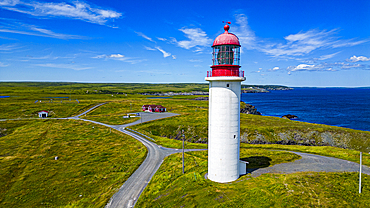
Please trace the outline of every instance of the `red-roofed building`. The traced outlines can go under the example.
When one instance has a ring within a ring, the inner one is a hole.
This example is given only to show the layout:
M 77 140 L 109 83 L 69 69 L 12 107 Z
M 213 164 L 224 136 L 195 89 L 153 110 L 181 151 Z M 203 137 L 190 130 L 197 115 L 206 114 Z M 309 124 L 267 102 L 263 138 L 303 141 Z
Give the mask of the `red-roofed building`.
M 152 112 L 166 112 L 166 108 L 161 105 L 143 105 L 142 108 L 143 111 Z
M 38 112 L 38 116 L 41 118 L 46 118 L 48 115 L 48 111 L 43 111 L 45 110 Z

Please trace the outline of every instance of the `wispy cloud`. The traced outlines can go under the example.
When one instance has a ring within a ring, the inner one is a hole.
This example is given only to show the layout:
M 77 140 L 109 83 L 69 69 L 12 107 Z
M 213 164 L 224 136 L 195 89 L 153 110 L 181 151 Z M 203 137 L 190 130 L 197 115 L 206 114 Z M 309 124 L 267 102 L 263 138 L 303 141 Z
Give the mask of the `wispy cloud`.
M 1 45 L 0 46 L 0 51 L 10 51 L 21 48 L 21 47 L 16 44 L 3 44 Z
M 306 58 L 290 57 L 291 58 L 287 57 L 286 58 L 292 59 L 303 62 L 303 63 L 310 64 L 314 64 L 324 60 L 330 59 L 334 57 L 342 51 L 340 51 L 335 53 L 319 56 L 321 57 L 317 58 Z
M 358 69 L 369 69 L 369 65 L 365 65 L 354 63 L 336 62 L 332 63 L 322 62 L 323 63 L 315 64 L 300 64 L 296 66 L 291 66 L 287 67 L 288 74 L 291 74 L 291 72 L 304 71 L 328 71 L 332 72 L 341 70 Z
M 0 28 L 0 32 L 18 34 L 28 35 L 35 36 L 46 37 L 60 39 L 86 39 L 88 38 L 82 36 L 65 34 L 57 33 L 47 29 L 45 29 L 35 25 L 26 24 L 13 19 L 9 19 L 1 18 L 2 22 L 0 24 L 1 24 Z
M 236 14 L 234 15 L 236 22 L 237 23 L 235 24 L 240 25 L 235 27 L 235 31 L 233 25 L 233 30 L 235 34 L 236 35 L 237 35 L 241 44 L 242 45 L 247 49 L 254 49 L 256 46 L 256 37 L 254 32 L 250 27 L 248 24 L 248 19 L 246 15 L 244 14 Z
M 164 58 L 171 56 L 171 54 L 172 53 L 167 52 L 160 47 L 158 46 L 156 46 L 153 48 L 146 46 L 144 46 L 146 50 L 153 51 L 160 51 L 163 55 Z M 176 59 L 176 56 L 174 55 L 172 55 L 172 58 L 175 59 Z
M 307 31 L 301 31 L 298 33 L 289 35 L 284 38 L 284 42 L 280 42 L 263 39 L 258 37 L 248 24 L 248 19 L 246 15 L 242 13 L 237 13 L 234 15 L 236 24 L 231 27 L 232 31 L 238 36 L 242 46 L 248 50 L 255 49 L 263 52 L 274 57 L 282 57 L 288 59 L 294 57 L 301 57 L 319 49 L 346 47 L 354 46 L 368 42 L 368 40 L 344 39 L 337 35 L 339 29 L 325 30 L 312 29 Z M 335 53 L 320 57 L 318 60 L 323 60 L 331 58 L 340 52 Z
M 34 36 L 47 37 L 51 38 L 64 39 L 85 39 L 84 37 L 76 35 L 71 35 L 56 33 L 52 31 L 40 28 L 35 27 L 30 29 L 39 32 L 41 33 L 28 32 L 26 31 L 21 31 L 5 29 L 0 29 L 0 32 L 12 33 L 17 34 L 29 35 Z
M 191 59 L 188 61 L 193 62 L 204 62 L 202 60 L 198 59 Z
M 357 45 L 362 43 L 367 42 L 367 40 L 357 41 L 347 40 L 343 40 L 336 36 L 337 31 L 338 30 L 334 29 L 329 31 L 325 30 L 320 31 L 318 30 L 311 30 L 304 32 L 300 32 L 296 34 L 292 34 L 285 37 L 284 38 L 286 42 L 285 44 L 279 43 L 271 43 L 260 46 L 260 50 L 268 54 L 276 57 L 281 56 L 302 56 L 308 54 L 317 49 L 332 48 L 351 46 Z M 330 54 L 328 57 L 322 57 L 325 58 L 330 58 Z M 333 53 L 332 56 L 336 55 L 336 53 Z
M 80 66 L 72 64 L 59 64 L 48 63 L 44 64 L 35 64 L 35 66 L 47 67 L 52 68 L 69 69 L 80 71 L 81 70 L 91 69 L 93 67 L 88 67 Z
M 136 32 L 135 30 L 135 32 L 137 35 L 142 37 L 150 41 L 155 43 L 155 41 L 151 38 L 141 32 Z
M 157 39 L 163 41 L 168 41 L 166 40 L 168 39 L 164 38 L 157 37 Z
M 202 47 L 209 47 L 209 46 L 212 42 L 212 41 L 202 29 L 198 28 L 181 28 L 180 31 L 183 32 L 188 39 L 189 40 L 184 40 L 178 41 L 174 38 L 172 38 L 172 42 L 173 42 L 179 46 L 179 47 L 187 49 L 192 49 L 190 48 L 197 47 L 195 52 L 199 52 L 202 51 Z
M 352 58 L 346 59 L 347 62 L 353 62 L 366 61 L 370 61 L 370 57 L 360 56 L 358 56 L 358 57 L 354 55 L 355 56 L 350 57 Z
M 100 59 L 105 59 L 105 60 L 109 59 L 121 61 L 127 62 L 133 64 L 139 63 L 143 61 L 146 61 L 146 59 L 140 59 L 129 57 L 127 57 L 121 54 L 113 54 L 107 55 L 103 54 L 105 55 L 98 55 L 94 57 L 91 58 Z
M 335 53 L 329 54 L 320 56 L 318 59 L 319 60 L 324 60 L 332 58 L 341 52 L 337 52 Z
M 1 8 L 9 10 L 27 14 L 37 17 L 48 17 L 67 18 L 76 19 L 96 24 L 104 25 L 108 20 L 116 19 L 121 17 L 122 13 L 107 9 L 103 9 L 97 6 L 87 4 L 87 3 L 79 1 L 74 1 L 70 3 L 63 2 L 59 3 L 49 2 L 37 2 L 39 1 L 26 2 L 19 0 L 5 0 L 0 3 Z
M 170 54 L 172 53 L 169 53 L 165 51 L 161 48 L 158 46 L 154 47 L 159 51 L 163 53 L 163 57 L 165 58 L 172 55 Z
M 146 50 L 155 51 L 156 49 L 150 47 L 144 46 Z
M 8 64 L 7 64 L 0 62 L 0 67 L 6 67 L 10 65 Z

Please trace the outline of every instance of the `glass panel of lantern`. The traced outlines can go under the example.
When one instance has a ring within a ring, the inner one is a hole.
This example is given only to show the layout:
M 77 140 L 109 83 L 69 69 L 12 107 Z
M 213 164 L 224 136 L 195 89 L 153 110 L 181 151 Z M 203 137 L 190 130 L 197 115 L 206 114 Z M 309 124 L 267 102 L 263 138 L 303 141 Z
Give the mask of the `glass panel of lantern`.
M 240 55 L 240 48 L 239 46 L 227 45 L 220 45 L 222 46 L 217 46 L 213 47 L 213 65 L 239 65 Z

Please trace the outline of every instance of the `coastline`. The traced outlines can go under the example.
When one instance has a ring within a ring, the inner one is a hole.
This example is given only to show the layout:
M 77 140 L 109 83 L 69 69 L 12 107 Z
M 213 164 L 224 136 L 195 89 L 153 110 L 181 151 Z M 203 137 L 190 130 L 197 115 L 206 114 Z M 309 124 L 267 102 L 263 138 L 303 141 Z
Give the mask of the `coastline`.
M 299 118 L 294 120 L 316 124 L 321 124 L 346 128 L 364 131 L 370 131 L 370 109 L 366 106 L 370 106 L 370 88 L 294 88 L 294 90 L 288 91 L 272 91 L 269 93 L 249 94 L 243 93 L 241 100 L 256 107 L 259 112 L 264 116 L 281 117 L 288 114 L 296 115 Z

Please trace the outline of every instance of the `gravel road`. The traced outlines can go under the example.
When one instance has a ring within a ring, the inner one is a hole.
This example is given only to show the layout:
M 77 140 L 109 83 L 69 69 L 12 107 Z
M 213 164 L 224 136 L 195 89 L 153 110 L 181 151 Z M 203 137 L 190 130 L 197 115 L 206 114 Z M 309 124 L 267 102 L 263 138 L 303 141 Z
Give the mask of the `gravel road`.
M 316 172 L 359 172 L 359 164 L 357 163 L 335 158 L 316 155 L 312 154 L 296 152 L 291 152 L 301 156 L 302 158 L 293 162 L 287 163 L 283 163 L 275 165 L 270 167 L 254 169 L 248 169 L 247 172 L 251 173 L 252 177 L 257 177 L 265 173 L 274 173 L 287 174 L 291 173 L 311 171 Z M 370 175 L 370 168 L 363 165 L 362 172 L 365 174 Z

